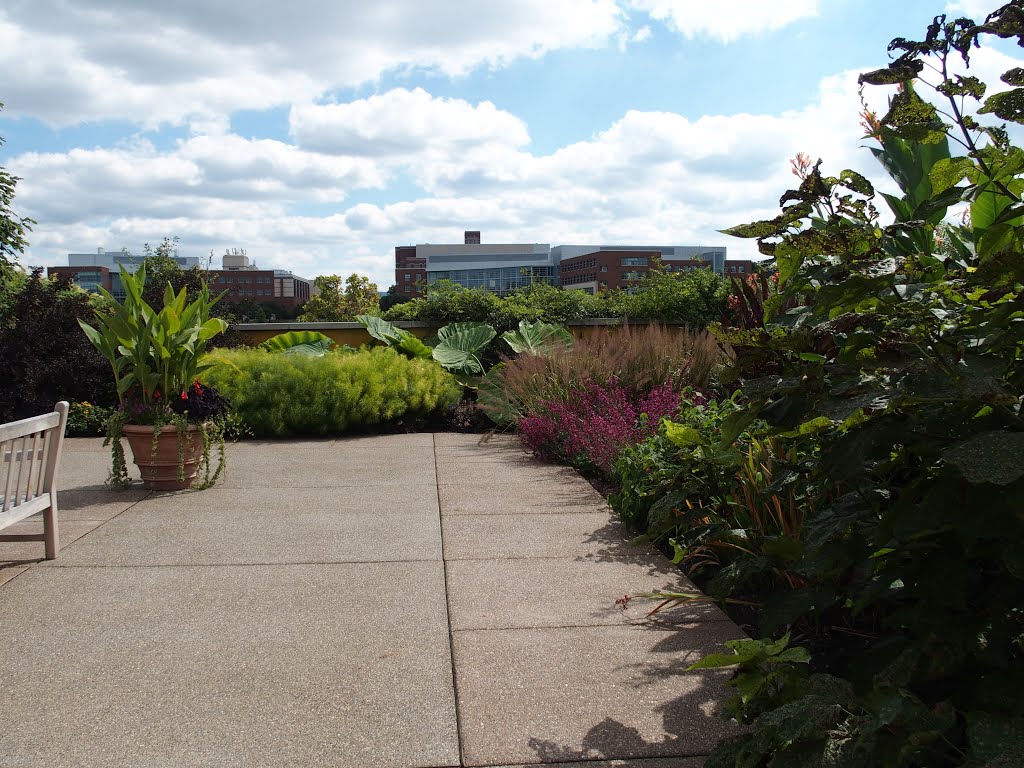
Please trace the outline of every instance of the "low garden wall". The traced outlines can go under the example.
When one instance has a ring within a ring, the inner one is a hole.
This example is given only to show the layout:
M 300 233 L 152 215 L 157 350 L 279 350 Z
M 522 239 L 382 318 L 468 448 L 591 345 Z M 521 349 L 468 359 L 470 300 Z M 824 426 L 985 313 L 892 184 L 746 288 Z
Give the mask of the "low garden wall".
M 370 343 L 372 339 L 364 327 L 359 322 L 283 322 L 281 323 L 243 323 L 232 325 L 231 329 L 252 345 L 257 345 L 278 334 L 290 331 L 317 331 L 326 335 L 340 345 L 346 344 L 355 347 Z M 595 332 L 600 328 L 622 325 L 622 320 L 616 319 L 591 319 L 571 321 L 564 324 L 575 337 L 582 338 Z M 392 324 L 407 330 L 422 339 L 428 338 L 436 333 L 445 323 L 432 323 L 413 321 L 394 321 Z

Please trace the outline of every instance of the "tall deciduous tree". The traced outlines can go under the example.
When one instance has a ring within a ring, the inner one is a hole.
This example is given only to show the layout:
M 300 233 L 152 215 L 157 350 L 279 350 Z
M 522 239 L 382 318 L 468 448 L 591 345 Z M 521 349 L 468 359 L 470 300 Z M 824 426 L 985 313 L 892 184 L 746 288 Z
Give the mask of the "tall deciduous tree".
M 305 305 L 303 313 L 299 319 L 305 321 L 321 321 L 334 322 L 355 320 L 356 316 L 362 314 L 380 314 L 380 298 L 377 285 L 364 276 L 352 274 L 343 279 L 340 275 L 330 275 L 320 276 L 314 279 L 314 284 L 319 294 L 310 298 Z
M 12 175 L 4 168 L 0 166 L 0 268 L 12 265 L 17 261 L 18 254 L 23 253 L 28 244 L 26 236 L 36 222 L 29 218 L 17 216 L 10 207 L 15 195 L 15 187 L 20 178 Z M 0 136 L 0 147 L 5 142 Z M 4 103 L 0 102 L 0 111 Z

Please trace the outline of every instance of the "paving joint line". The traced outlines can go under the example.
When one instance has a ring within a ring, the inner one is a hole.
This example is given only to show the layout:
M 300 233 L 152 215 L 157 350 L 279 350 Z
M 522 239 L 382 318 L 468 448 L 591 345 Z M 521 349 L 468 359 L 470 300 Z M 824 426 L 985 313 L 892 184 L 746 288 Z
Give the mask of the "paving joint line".
M 153 491 L 148 491 L 143 497 L 130 504 L 118 513 L 107 519 L 99 522 L 96 526 L 67 544 L 58 551 L 58 556 L 54 561 L 38 560 L 26 564 L 26 567 L 14 576 L 4 582 L 1 586 L 5 586 L 15 581 L 26 573 L 34 566 L 42 565 L 47 562 L 55 562 L 59 557 L 59 552 L 75 543 L 87 537 L 106 524 L 130 510 L 143 501 L 153 496 Z M 58 532 L 60 523 L 59 498 L 60 490 L 58 490 Z M 64 521 L 67 522 L 96 522 L 94 521 Z M 68 492 L 76 489 L 66 489 L 65 492 Z M 53 567 L 71 567 L 69 566 L 50 566 Z
M 459 758 L 459 766 L 466 766 L 463 740 L 463 731 L 460 713 L 460 700 L 454 648 L 454 630 L 451 617 L 451 603 L 449 589 L 448 561 L 445 556 L 445 548 L 444 527 L 442 523 L 443 514 L 441 509 L 440 486 L 438 475 L 438 448 L 435 433 L 431 433 L 435 476 L 435 490 L 437 502 L 442 569 L 444 582 L 446 618 L 448 627 L 450 658 L 452 677 L 453 699 Z
M 614 629 L 625 628 L 635 628 L 650 629 L 656 631 L 677 632 L 683 630 L 687 625 L 721 623 L 732 620 L 727 618 L 701 619 L 696 617 L 692 620 L 687 621 L 680 625 L 657 624 L 653 622 L 646 622 L 642 620 L 626 621 L 616 624 L 578 624 L 556 625 L 540 625 L 497 627 L 483 627 L 456 629 L 455 632 L 463 633 L 472 632 L 505 632 L 555 630 L 595 629 L 610 628 Z
M 55 562 L 48 568 L 83 569 L 144 569 L 167 568 L 235 568 L 258 567 L 316 566 L 377 565 L 423 563 L 438 563 L 438 559 L 420 559 L 416 560 L 369 560 L 347 561 L 312 561 L 240 563 L 172 563 L 140 564 L 106 564 L 72 563 L 64 564 Z

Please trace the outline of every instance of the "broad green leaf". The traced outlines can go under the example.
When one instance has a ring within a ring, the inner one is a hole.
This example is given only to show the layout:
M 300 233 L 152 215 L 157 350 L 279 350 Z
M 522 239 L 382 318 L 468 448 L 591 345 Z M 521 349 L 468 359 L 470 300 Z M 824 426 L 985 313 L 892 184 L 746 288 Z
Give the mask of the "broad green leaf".
M 570 332 L 564 327 L 539 321 L 532 323 L 525 321 L 520 321 L 517 331 L 507 331 L 502 336 L 516 354 L 524 353 L 537 356 L 549 354 L 555 348 L 571 348 L 573 344 L 573 338 Z
M 715 654 L 709 654 L 693 664 L 686 668 L 686 672 L 708 669 L 714 669 L 735 666 L 749 661 L 756 657 L 754 654 L 745 655 L 739 654 L 728 654 L 719 653 Z
M 402 329 L 379 317 L 370 315 L 360 315 L 355 318 L 364 326 L 372 337 L 379 340 L 390 346 L 394 347 L 398 345 L 406 334 L 408 333 Z
M 397 329 L 403 335 L 395 347 L 413 358 L 418 358 L 429 359 L 432 355 L 432 349 L 417 337 L 410 333 L 401 329 Z
M 781 242 L 776 249 L 776 261 L 779 271 L 779 278 L 780 284 L 784 285 L 790 281 L 793 276 L 797 274 L 803 264 L 804 259 L 806 255 L 803 251 L 796 248 L 789 242 Z
M 1003 716 L 978 710 L 967 713 L 967 736 L 976 765 L 982 768 L 1009 768 L 1020 763 L 1020 759 L 1024 752 L 1024 718 Z
M 979 114 L 994 114 L 1001 119 L 1017 123 L 1024 123 L 1024 88 L 1014 88 L 1010 90 L 993 94 L 989 96 L 978 110 Z
M 333 342 L 329 339 L 326 341 L 307 343 L 295 344 L 281 351 L 281 354 L 288 355 L 297 355 L 317 357 L 322 357 L 330 351 Z
M 93 345 L 100 351 L 109 357 L 108 353 L 109 345 L 107 339 L 97 330 L 80 319 L 79 324 Z
M 1014 227 L 1006 223 L 999 223 L 990 225 L 982 234 L 977 244 L 977 252 L 980 259 L 984 259 L 1010 249 L 1015 243 L 1016 231 Z
M 991 431 L 976 435 L 970 439 L 945 451 L 942 456 L 948 463 L 956 467 L 967 481 L 973 483 L 990 483 L 1002 486 L 1009 485 L 1024 476 L 1024 432 Z
M 495 424 L 501 427 L 509 427 L 515 424 L 518 413 L 500 379 L 506 363 L 499 363 L 491 368 L 479 381 L 477 393 L 477 404 Z
M 923 67 L 923 62 L 912 60 L 906 62 L 894 63 L 888 67 L 861 74 L 857 82 L 873 85 L 891 85 L 900 84 L 915 79 Z
M 322 333 L 315 331 L 291 331 L 276 335 L 258 345 L 259 349 L 265 349 L 271 352 L 282 352 L 296 346 L 305 345 L 311 348 L 316 347 L 322 350 L 320 354 L 329 350 L 335 344 L 329 337 Z
M 992 225 L 1003 210 L 1013 204 L 1014 200 L 998 191 L 994 186 L 988 185 L 977 195 L 971 206 L 971 226 L 975 234 L 976 242 L 980 239 L 981 234 Z
M 462 328 L 445 336 L 433 350 L 432 357 L 449 371 L 464 374 L 483 374 L 483 367 L 478 355 L 491 341 L 496 333 L 492 326 L 479 324 L 459 324 Z
M 490 330 L 491 334 L 490 338 L 493 338 L 495 334 L 493 327 L 485 323 L 469 322 L 458 322 L 449 324 L 439 329 L 437 333 L 437 337 L 439 341 L 443 341 L 448 338 L 462 333 L 473 332 L 477 329 L 483 328 Z
M 663 428 L 666 438 L 675 445 L 682 448 L 689 448 L 695 446 L 704 444 L 705 440 L 698 430 L 685 425 L 666 420 L 663 423 Z
M 974 163 L 970 158 L 960 157 L 939 159 L 930 170 L 929 177 L 933 188 L 933 192 L 937 194 L 943 192 L 959 183 L 974 169 Z

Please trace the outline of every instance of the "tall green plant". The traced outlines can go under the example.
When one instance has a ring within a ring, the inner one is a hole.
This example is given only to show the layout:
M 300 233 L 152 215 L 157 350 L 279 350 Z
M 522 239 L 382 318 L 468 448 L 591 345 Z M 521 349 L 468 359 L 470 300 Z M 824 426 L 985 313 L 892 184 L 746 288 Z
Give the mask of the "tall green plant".
M 147 272 L 144 263 L 134 275 L 121 266 L 120 275 L 126 295 L 124 302 L 119 302 L 107 291 L 100 289 L 106 304 L 94 312 L 95 326 L 78 321 L 89 339 L 111 365 L 119 400 L 123 406 L 125 393 L 136 386 L 143 406 L 151 406 L 159 400 L 185 393 L 193 382 L 211 366 L 202 361 L 210 339 L 227 329 L 224 319 L 210 317 L 210 310 L 219 299 L 211 297 L 205 283 L 196 299 L 187 304 L 187 292 L 184 288 L 175 295 L 169 283 L 165 290 L 162 309 L 157 313 L 143 297 Z
M 1011 765 L 1019 762 L 1024 739 L 1024 704 L 1015 693 L 1024 683 L 1024 573 L 1020 552 L 1024 534 L 1024 361 L 1024 151 L 1014 145 L 1003 125 L 982 123 L 986 115 L 1024 124 L 1024 70 L 1014 68 L 1001 76 L 1011 90 L 988 96 L 980 78 L 950 72 L 955 58 L 969 65 L 971 50 L 992 35 L 1024 42 L 1024 1 L 1013 0 L 981 22 L 937 16 L 922 41 L 895 39 L 889 47 L 900 55 L 886 68 L 861 75 L 862 84 L 900 86 L 882 118 L 883 162 L 900 183 L 903 196 L 889 200 L 896 221 L 883 225 L 873 207 L 874 185 L 852 170 L 828 177 L 819 163 L 808 169 L 799 188 L 784 193 L 778 217 L 726 230 L 729 234 L 757 239 L 760 251 L 775 258 L 780 276 L 781 299 L 768 307 L 767 331 L 743 353 L 756 356 L 764 377 L 742 382 L 749 403 L 722 426 L 723 446 L 757 418 L 776 445 L 814 438 L 817 461 L 789 469 L 791 485 L 824 489 L 816 508 L 803 510 L 798 550 L 790 553 L 788 569 L 803 585 L 774 596 L 772 610 L 762 613 L 760 629 L 771 636 L 796 625 L 813 630 L 799 641 L 812 651 L 815 674 L 782 674 L 788 663 L 777 665 L 783 685 L 770 687 L 735 711 L 753 730 L 714 750 L 708 766 L 808 764 L 895 766 Z M 960 248 L 933 247 L 948 231 L 939 213 L 960 200 L 972 211 Z M 738 660 L 748 683 L 764 671 Z M 946 158 L 940 144 L 959 147 Z M 933 88 L 935 104 L 919 94 Z

